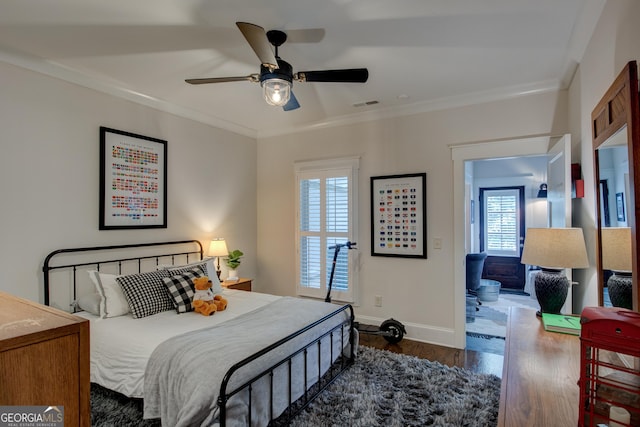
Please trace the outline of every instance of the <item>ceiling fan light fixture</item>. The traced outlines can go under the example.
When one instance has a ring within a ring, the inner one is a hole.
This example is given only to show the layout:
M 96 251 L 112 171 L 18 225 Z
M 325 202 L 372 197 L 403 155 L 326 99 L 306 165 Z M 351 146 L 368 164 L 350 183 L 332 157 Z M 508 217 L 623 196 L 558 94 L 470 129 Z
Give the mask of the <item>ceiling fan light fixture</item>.
M 265 32 L 263 28 L 257 25 L 245 22 L 235 22 L 250 46 L 261 62 L 259 74 L 252 74 L 247 76 L 189 79 L 185 81 L 190 84 L 203 84 L 242 81 L 259 82 L 263 90 L 263 97 L 269 105 L 282 107 L 284 111 L 292 111 L 301 108 L 292 90 L 293 79 L 300 82 L 362 83 L 366 83 L 369 74 L 366 68 L 341 69 L 329 70 L 304 71 L 294 74 L 291 64 L 280 58 L 278 54 L 278 49 L 287 39 L 287 34 L 278 30 L 272 30 Z M 378 101 L 366 102 L 366 105 L 372 105 Z M 324 36 L 324 29 L 319 34 Z
M 283 106 L 287 104 L 290 98 L 292 82 L 278 78 L 272 78 L 261 81 L 261 83 L 265 100 L 269 105 L 276 106 Z

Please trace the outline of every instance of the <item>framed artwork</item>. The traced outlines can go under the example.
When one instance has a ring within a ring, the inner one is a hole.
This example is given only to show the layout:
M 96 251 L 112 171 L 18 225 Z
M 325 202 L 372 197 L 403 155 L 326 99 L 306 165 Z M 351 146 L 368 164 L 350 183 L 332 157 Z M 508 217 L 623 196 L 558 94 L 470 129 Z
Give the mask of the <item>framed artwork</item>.
M 427 259 L 426 246 L 426 173 L 409 174 L 371 177 L 371 256 L 379 256 Z
M 100 184 L 99 230 L 159 228 L 167 228 L 167 141 L 100 126 Z
M 621 192 L 617 193 L 616 194 L 616 202 L 617 220 L 620 221 L 625 221 L 624 197 L 624 194 Z

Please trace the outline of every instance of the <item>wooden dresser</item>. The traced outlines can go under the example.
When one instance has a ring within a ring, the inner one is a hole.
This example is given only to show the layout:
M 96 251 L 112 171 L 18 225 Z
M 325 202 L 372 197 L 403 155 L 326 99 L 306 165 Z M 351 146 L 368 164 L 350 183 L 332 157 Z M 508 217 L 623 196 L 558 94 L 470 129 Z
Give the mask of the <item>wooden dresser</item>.
M 90 377 L 89 324 L 88 320 L 45 306 L 0 292 L 0 405 L 64 406 L 64 426 L 90 426 Z
M 534 310 L 512 307 L 508 319 L 499 412 L 498 426 L 505 427 L 541 426 L 548 427 L 577 427 L 579 408 L 580 341 L 578 336 L 545 331 L 541 320 L 536 317 Z

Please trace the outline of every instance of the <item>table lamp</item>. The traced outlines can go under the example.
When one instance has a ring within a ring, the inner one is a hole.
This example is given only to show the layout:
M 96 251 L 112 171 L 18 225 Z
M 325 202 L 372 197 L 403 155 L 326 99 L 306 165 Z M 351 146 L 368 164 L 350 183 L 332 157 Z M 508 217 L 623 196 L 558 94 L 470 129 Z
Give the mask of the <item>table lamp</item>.
M 216 238 L 212 239 L 209 246 L 208 255 L 209 256 L 217 257 L 217 267 L 216 271 L 218 279 L 220 280 L 221 273 L 220 264 L 220 258 L 228 255 L 228 251 L 225 240 L 222 238 Z
M 631 229 L 628 227 L 607 227 L 601 229 L 602 253 L 602 268 L 613 272 L 607 282 L 607 286 L 610 299 L 613 306 L 632 309 L 632 266 Z
M 528 228 L 526 234 L 521 262 L 530 265 L 539 266 L 542 270 L 535 275 L 534 285 L 537 299 L 541 309 L 536 313 L 539 317 L 543 313 L 560 314 L 561 309 L 565 302 L 570 286 L 569 281 L 562 270 L 566 268 L 585 268 L 589 266 L 582 228 Z

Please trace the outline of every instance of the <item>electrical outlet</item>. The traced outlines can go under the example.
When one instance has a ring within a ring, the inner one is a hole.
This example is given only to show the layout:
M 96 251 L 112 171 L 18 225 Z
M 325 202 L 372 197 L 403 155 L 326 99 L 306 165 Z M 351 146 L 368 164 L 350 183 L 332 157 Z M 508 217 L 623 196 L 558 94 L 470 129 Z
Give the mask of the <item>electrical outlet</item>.
M 380 295 L 375 295 L 375 306 L 377 307 L 381 307 L 382 305 L 382 296 Z

